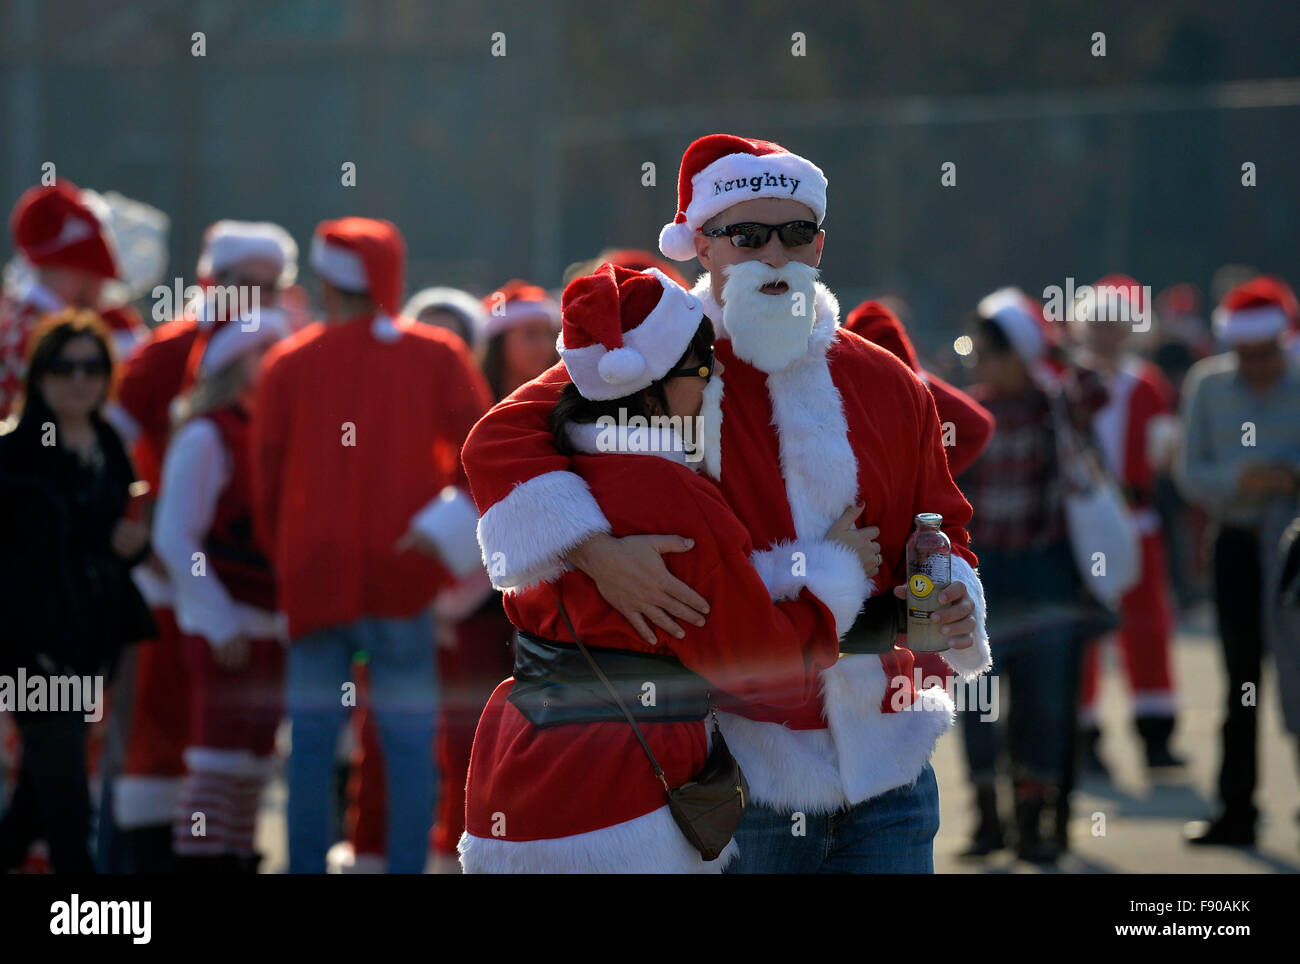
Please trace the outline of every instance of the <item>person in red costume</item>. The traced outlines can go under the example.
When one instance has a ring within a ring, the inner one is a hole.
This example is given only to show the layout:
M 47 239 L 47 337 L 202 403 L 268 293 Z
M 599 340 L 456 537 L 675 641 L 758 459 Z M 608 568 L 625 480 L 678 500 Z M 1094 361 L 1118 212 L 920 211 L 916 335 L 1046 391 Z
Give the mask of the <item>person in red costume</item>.
M 275 345 L 265 360 L 253 415 L 253 504 L 255 525 L 277 573 L 278 605 L 287 617 L 290 640 L 287 699 L 294 744 L 288 767 L 290 872 L 323 873 L 331 827 L 331 783 L 338 730 L 346 715 L 353 654 L 366 652 L 372 710 L 379 725 L 387 772 L 389 868 L 394 872 L 423 871 L 433 808 L 433 739 L 436 677 L 429 605 L 440 589 L 482 565 L 473 534 L 477 516 L 465 492 L 458 452 L 470 427 L 489 405 L 489 393 L 462 340 L 450 332 L 400 317 L 406 245 L 393 223 L 349 216 L 320 223 L 313 238 L 311 264 L 323 283 L 324 318 Z
M 13 246 L 33 269 L 32 276 L 19 291 L 7 292 L 0 310 L 0 420 L 8 417 L 22 387 L 29 336 L 42 316 L 70 307 L 98 309 L 103 283 L 118 276 L 119 268 L 104 212 L 98 211 L 91 196 L 66 179 L 58 179 L 54 184 L 31 187 L 20 197 L 11 214 L 10 229 Z
M 204 296 L 180 310 L 176 318 L 161 323 L 127 360 L 118 393 L 119 408 L 134 440 L 133 451 L 141 478 L 150 485 L 144 513 L 149 517 L 162 493 L 162 465 L 173 430 L 173 405 L 177 397 L 191 388 L 198 363 L 215 326 L 233 321 L 240 299 L 207 294 L 220 288 L 227 292 L 242 292 L 243 303 L 260 305 L 260 322 L 274 328 L 280 320 L 276 308 L 278 295 L 297 275 L 297 245 L 285 229 L 269 222 L 215 221 L 204 233 L 196 274 Z M 131 858 L 138 873 L 164 873 L 174 870 L 173 823 L 185 773 L 184 758 L 190 714 L 189 676 L 176 618 L 174 585 L 157 556 L 133 570 L 134 580 L 152 608 L 160 633 L 150 646 L 140 647 L 135 661 L 124 773 L 114 780 L 114 818 L 127 834 Z
M 511 621 L 520 628 L 515 676 L 497 687 L 478 726 L 467 788 L 467 829 L 460 846 L 466 872 L 720 872 L 738 853 L 734 839 L 713 861 L 704 861 L 674 824 L 663 789 L 693 780 L 709 754 L 708 690 L 721 702 L 748 699 L 797 714 L 816 694 L 820 672 L 838 658 L 836 624 L 851 619 L 864 600 L 879 557 L 869 529 L 853 529 L 850 508 L 816 549 L 843 564 L 804 580 L 789 602 L 776 603 L 750 559 L 750 537 L 687 449 L 682 428 L 701 413 L 706 384 L 726 371 L 713 352 L 713 330 L 700 301 L 657 270 L 639 272 L 606 264 L 565 290 L 562 353 L 571 378 L 552 416 L 554 434 L 618 532 L 639 533 L 675 523 L 695 544 L 689 553 L 672 556 L 672 568 L 710 594 L 711 619 L 679 639 L 665 635 L 649 646 L 600 596 L 591 578 L 577 571 L 506 597 Z M 602 713 L 595 705 L 569 706 L 564 695 L 601 685 L 593 670 L 575 663 L 574 638 L 591 645 L 593 657 L 620 680 L 643 672 L 654 688 L 650 703 L 640 682 L 627 701 L 666 778 L 661 785 L 632 728 L 617 711 Z
M 1155 505 L 1155 475 L 1171 465 L 1177 430 L 1174 391 L 1158 368 L 1126 349 L 1132 319 L 1142 311 L 1143 288 L 1131 277 L 1110 274 L 1092 285 L 1097 295 L 1091 307 L 1081 302 L 1073 322 L 1082 363 L 1102 376 L 1110 398 L 1092 417 L 1092 427 L 1110 474 L 1122 485 L 1141 538 L 1141 572 L 1138 582 L 1121 598 L 1118 641 L 1131 694 L 1132 712 L 1149 768 L 1181 767 L 1185 762 L 1171 752 L 1168 745 L 1176 723 L 1176 695 L 1173 673 L 1174 612 L 1169 582 L 1168 556 Z M 1100 774 L 1108 772 L 1096 749 L 1101 736 L 1098 721 L 1099 674 L 1098 657 L 1104 638 L 1085 648 L 1081 681 L 1080 714 L 1083 765 Z M 1118 318 L 1106 317 L 1111 305 L 1118 307 Z
M 821 674 L 821 692 L 799 713 L 773 713 L 747 702 L 719 715 L 725 737 L 750 782 L 753 799 L 737 834 L 740 872 L 931 872 L 938 819 L 937 785 L 928 760 L 936 739 L 952 725 L 953 702 L 941 689 L 913 689 L 911 651 L 893 647 L 898 601 L 905 594 L 905 546 L 916 513 L 938 512 L 952 544 L 953 582 L 938 597 L 945 605 L 935 617 L 951 644 L 945 659 L 964 676 L 974 677 L 990 667 L 982 590 L 965 528 L 971 509 L 950 477 L 932 396 L 920 379 L 892 354 L 839 327 L 837 301 L 816 276 L 825 238 L 826 178 L 813 163 L 771 142 L 715 133 L 697 140 L 685 151 L 679 176 L 677 214 L 660 235 L 661 252 L 679 262 L 697 257 L 708 272 L 693 289 L 718 332 L 715 350 L 728 375 L 710 380 L 701 414 L 703 465 L 751 536 L 754 564 L 778 598 L 789 598 L 791 575 L 843 568 L 811 547 L 849 507 L 858 507 L 863 525 L 879 528 L 882 561 L 862 616 L 880 626 L 885 652 L 849 653 Z M 548 419 L 570 376 L 558 366 L 512 394 L 476 425 L 461 455 L 480 512 L 479 538 L 493 583 L 512 592 L 557 577 L 568 564 L 592 577 L 601 596 L 650 643 L 659 631 L 681 640 L 687 631 L 677 621 L 702 626 L 711 602 L 667 569 L 660 553 L 690 551 L 673 531 L 619 537 L 568 456 L 557 450 Z M 805 836 L 791 836 L 792 820 L 804 820 Z

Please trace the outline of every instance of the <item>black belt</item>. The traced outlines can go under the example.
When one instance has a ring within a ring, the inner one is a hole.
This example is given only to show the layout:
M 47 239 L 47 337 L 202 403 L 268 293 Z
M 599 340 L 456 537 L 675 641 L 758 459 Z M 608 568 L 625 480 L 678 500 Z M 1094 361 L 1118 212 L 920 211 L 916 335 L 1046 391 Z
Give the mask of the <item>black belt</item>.
M 542 728 L 566 724 L 625 720 L 620 708 L 574 644 L 542 638 L 520 630 L 515 637 L 514 685 L 508 700 L 534 725 Z M 683 666 L 675 657 L 587 646 L 592 655 L 636 720 L 648 722 L 677 722 L 702 720 L 709 714 L 709 682 Z
M 867 600 L 852 627 L 840 642 L 840 652 L 852 654 L 877 654 L 893 651 L 897 635 L 906 631 L 906 616 L 905 601 L 894 596 L 891 588 Z

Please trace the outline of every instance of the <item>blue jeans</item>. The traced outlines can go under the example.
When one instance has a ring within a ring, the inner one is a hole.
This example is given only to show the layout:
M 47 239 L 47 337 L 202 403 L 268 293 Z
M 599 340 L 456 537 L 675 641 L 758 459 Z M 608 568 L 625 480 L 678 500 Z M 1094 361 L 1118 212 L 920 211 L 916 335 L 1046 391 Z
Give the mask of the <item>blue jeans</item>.
M 357 622 L 311 633 L 296 639 L 290 648 L 287 679 L 287 708 L 292 726 L 292 751 L 287 765 L 289 873 L 324 873 L 334 810 L 333 778 L 338 732 L 355 700 L 344 703 L 344 684 L 349 682 L 354 653 L 366 652 L 371 705 L 383 748 L 388 808 L 389 873 L 421 873 L 424 869 L 433 814 L 435 777 L 432 749 L 434 727 L 436 675 L 432 621 L 428 611 L 403 619 L 363 618 Z
M 933 841 L 940 824 L 939 795 L 934 771 L 927 761 L 915 783 L 894 788 L 877 797 L 836 813 L 799 815 L 750 804 L 735 835 L 740 854 L 726 873 L 787 874 L 844 873 L 849 874 L 933 874 Z

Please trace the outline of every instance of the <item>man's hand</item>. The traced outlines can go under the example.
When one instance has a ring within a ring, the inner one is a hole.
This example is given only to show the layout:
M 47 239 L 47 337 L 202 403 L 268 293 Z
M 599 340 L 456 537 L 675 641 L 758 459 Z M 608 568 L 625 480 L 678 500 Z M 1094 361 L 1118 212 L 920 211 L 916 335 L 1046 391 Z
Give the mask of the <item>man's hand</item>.
M 841 544 L 856 554 L 868 578 L 874 577 L 882 561 L 880 546 L 875 540 L 879 533 L 879 527 L 855 528 L 854 523 L 866 507 L 860 503 L 848 507 L 827 531 L 826 539 Z
M 701 627 L 710 607 L 705 599 L 669 572 L 661 557 L 661 553 L 689 551 L 693 546 L 693 540 L 671 535 L 638 535 L 618 538 L 602 533 L 589 538 L 567 554 L 566 561 L 592 578 L 602 598 L 622 614 L 647 643 L 656 643 L 655 635 L 646 619 L 678 639 L 685 635 L 676 618 Z
M 959 581 L 954 581 L 939 592 L 937 599 L 944 607 L 930 614 L 931 622 L 942 624 L 941 634 L 948 638 L 950 649 L 965 649 L 975 644 L 976 621 L 974 617 L 975 607 L 963 583 Z M 894 595 L 902 600 L 907 597 L 907 585 L 895 586 Z

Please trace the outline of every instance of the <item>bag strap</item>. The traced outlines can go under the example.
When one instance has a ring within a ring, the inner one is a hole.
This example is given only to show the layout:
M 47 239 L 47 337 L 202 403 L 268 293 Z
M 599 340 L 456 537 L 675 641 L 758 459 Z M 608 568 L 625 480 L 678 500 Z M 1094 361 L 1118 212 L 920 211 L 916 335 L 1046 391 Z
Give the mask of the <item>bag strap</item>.
M 556 597 L 559 610 L 573 638 L 574 642 L 598 677 L 608 690 L 632 728 L 654 771 L 666 791 L 670 792 L 665 775 L 634 718 L 623 702 L 617 691 L 580 639 L 563 603 L 558 587 L 556 588 Z

